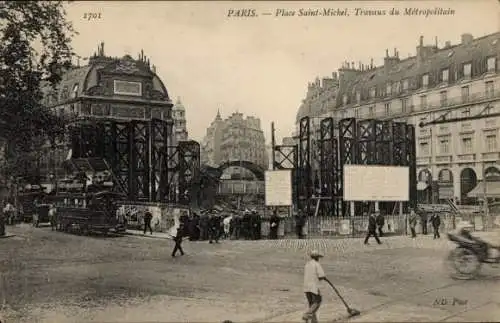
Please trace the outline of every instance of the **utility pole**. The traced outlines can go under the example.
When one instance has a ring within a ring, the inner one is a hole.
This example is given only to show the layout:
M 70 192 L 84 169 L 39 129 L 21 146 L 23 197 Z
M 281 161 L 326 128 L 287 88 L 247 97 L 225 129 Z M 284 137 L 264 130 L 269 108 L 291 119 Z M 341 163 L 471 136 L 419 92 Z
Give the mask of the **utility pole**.
M 274 122 L 271 122 L 271 150 L 272 166 L 272 170 L 275 170 L 275 133 Z
M 485 163 L 483 160 L 482 165 L 483 187 L 483 212 L 484 216 L 483 225 L 483 229 L 484 231 L 485 224 L 486 222 L 488 227 L 489 225 L 489 209 L 488 205 L 487 188 L 487 182 L 485 168 Z

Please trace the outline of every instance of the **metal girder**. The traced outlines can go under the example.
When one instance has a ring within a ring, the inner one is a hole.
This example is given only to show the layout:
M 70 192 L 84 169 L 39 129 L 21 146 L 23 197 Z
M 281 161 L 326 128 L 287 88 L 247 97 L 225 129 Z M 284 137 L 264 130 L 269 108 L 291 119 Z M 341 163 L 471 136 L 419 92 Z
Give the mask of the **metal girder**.
M 357 135 L 358 143 L 357 158 L 357 163 L 362 164 L 368 164 L 366 165 L 376 164 L 376 152 L 375 148 L 376 140 L 376 129 L 375 120 L 371 119 L 367 120 L 361 120 L 357 121 Z
M 310 124 L 310 117 L 304 117 L 300 120 L 299 127 L 299 157 L 298 162 L 299 166 L 297 170 L 297 177 L 298 193 L 299 197 L 298 201 L 298 209 L 306 211 L 306 214 L 310 214 L 310 199 L 312 195 L 311 161 L 311 147 Z
M 152 119 L 150 123 L 150 135 L 151 159 L 150 168 L 151 166 L 150 177 L 151 191 L 150 200 L 154 202 L 166 202 L 167 198 L 166 189 L 166 173 L 161 171 L 166 165 L 166 159 L 163 152 L 168 145 L 168 141 L 172 126 L 171 122 L 158 119 Z
M 138 200 L 142 200 L 149 201 L 150 193 L 150 151 L 149 153 L 150 147 L 149 143 L 150 137 L 150 127 L 148 122 L 138 121 L 131 121 L 131 137 L 130 146 L 131 158 L 130 162 L 131 168 L 131 172 L 129 180 L 130 184 L 131 194 L 133 196 Z
M 410 204 L 409 206 L 413 208 L 416 207 L 417 201 L 417 177 L 416 170 L 417 172 L 416 157 L 416 141 L 415 128 L 413 125 L 407 124 L 406 127 L 406 142 L 407 152 L 406 156 L 408 161 L 406 162 L 409 167 L 409 175 L 410 193 L 409 191 Z
M 327 197 L 328 199 L 322 199 L 320 204 L 321 206 L 320 213 L 324 215 L 329 215 L 338 216 L 341 214 L 342 202 L 342 197 L 340 193 L 340 189 L 341 183 L 339 175 L 339 169 L 338 164 L 339 160 L 338 155 L 338 142 L 334 132 L 334 122 L 333 118 L 328 118 L 321 120 L 320 125 L 319 153 L 320 161 L 320 191 L 321 197 Z
M 340 162 L 339 173 L 341 179 L 340 192 L 343 199 L 344 188 L 345 186 L 343 175 L 343 171 L 344 165 L 349 164 L 357 164 L 358 160 L 357 159 L 358 154 L 357 152 L 358 148 L 357 129 L 357 125 L 356 119 L 352 118 L 347 118 L 339 121 L 339 141 L 340 145 L 339 150 Z M 350 215 L 350 203 L 343 201 L 342 204 L 342 216 L 346 217 Z
M 178 187 L 180 195 L 180 203 L 187 204 L 190 202 L 199 202 L 197 198 L 193 198 L 199 196 L 199 191 L 200 171 L 200 145 L 197 141 L 180 141 L 178 144 L 179 157 Z
M 392 153 L 393 157 L 393 165 L 407 166 L 407 162 L 406 151 L 407 153 L 406 144 L 406 123 L 398 122 L 393 122 L 392 126 L 393 144 L 393 149 Z

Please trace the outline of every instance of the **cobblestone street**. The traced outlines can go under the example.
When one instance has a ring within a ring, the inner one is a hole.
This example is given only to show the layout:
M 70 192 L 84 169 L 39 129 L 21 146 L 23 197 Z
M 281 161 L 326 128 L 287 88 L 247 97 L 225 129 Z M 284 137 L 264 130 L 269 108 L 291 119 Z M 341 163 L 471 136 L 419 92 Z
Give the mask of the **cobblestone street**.
M 382 245 L 363 246 L 361 239 L 250 241 L 223 241 L 219 244 L 186 241 L 184 245 L 187 256 L 170 258 L 173 242 L 163 239 L 153 239 L 136 236 L 110 237 L 86 237 L 54 232 L 47 228 L 34 229 L 26 226 L 7 227 L 14 236 L 0 241 L 2 283 L 1 288 L 2 316 L 8 322 L 219 322 L 227 319 L 237 322 L 299 322 L 306 303 L 302 291 L 303 267 L 308 249 L 315 248 L 325 252 L 327 256 L 322 260 L 327 275 L 351 304 L 363 313 L 352 321 L 484 321 L 499 318 L 500 285 L 497 269 L 484 267 L 482 277 L 473 281 L 458 281 L 450 278 L 443 264 L 443 259 L 452 245 L 445 240 L 433 240 L 429 235 L 415 240 L 405 237 L 392 237 L 384 239 Z M 326 322 L 346 319 L 346 310 L 326 284 L 322 289 L 324 304 L 320 310 L 320 321 Z

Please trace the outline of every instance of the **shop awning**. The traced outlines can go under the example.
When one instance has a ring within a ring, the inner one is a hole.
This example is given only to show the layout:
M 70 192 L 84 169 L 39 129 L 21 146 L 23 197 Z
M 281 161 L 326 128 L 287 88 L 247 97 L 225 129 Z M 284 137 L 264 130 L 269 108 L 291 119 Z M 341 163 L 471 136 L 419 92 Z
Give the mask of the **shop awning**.
M 417 183 L 417 189 L 418 191 L 422 191 L 426 189 L 428 188 L 426 187 L 430 186 L 425 182 L 420 181 L 418 182 Z
M 486 182 L 486 190 L 484 188 L 484 184 L 483 182 L 479 182 L 475 188 L 467 194 L 468 197 L 477 198 L 482 198 L 485 194 L 485 190 L 486 192 L 486 196 L 491 197 L 500 198 L 500 181 L 493 181 L 491 182 Z

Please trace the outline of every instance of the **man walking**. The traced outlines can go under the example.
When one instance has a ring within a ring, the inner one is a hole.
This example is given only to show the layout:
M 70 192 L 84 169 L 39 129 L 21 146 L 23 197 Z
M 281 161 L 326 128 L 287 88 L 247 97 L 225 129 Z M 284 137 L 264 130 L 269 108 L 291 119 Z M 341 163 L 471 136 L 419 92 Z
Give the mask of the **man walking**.
M 270 218 L 270 235 L 269 233 L 270 239 L 278 239 L 278 231 L 280 219 L 277 214 L 277 210 L 274 210 L 272 215 Z
M 305 223 L 305 217 L 302 211 L 303 210 L 299 210 L 295 220 L 297 238 L 300 239 L 304 239 L 303 230 Z
M 439 239 L 440 237 L 439 229 L 441 222 L 440 217 L 437 213 L 433 213 L 430 220 L 433 227 L 434 236 L 433 239 Z
M 411 209 L 409 219 L 409 224 L 411 232 L 411 236 L 412 238 L 416 238 L 416 230 L 417 220 L 417 215 L 414 209 Z
M 322 297 L 320 293 L 319 286 L 320 281 L 323 280 L 327 281 L 324 271 L 318 260 L 324 256 L 322 254 L 315 250 L 310 253 L 310 259 L 306 264 L 304 270 L 304 290 L 307 300 L 309 308 L 303 315 L 303 320 L 307 322 L 316 323 L 318 322 L 316 313 L 319 309 L 321 305 L 322 301 Z
M 152 215 L 150 211 L 146 211 L 145 215 L 144 216 L 144 227 L 143 234 L 147 234 L 146 233 L 149 228 L 151 236 L 153 233 L 153 231 L 151 225 L 152 219 Z
M 178 228 L 175 236 L 173 239 L 175 243 L 174 249 L 173 249 L 172 253 L 172 257 L 175 257 L 178 250 L 181 254 L 181 256 L 185 254 L 183 250 L 181 245 L 183 240 L 184 224 L 181 222 Z
M 385 224 L 385 219 L 383 215 L 379 212 L 377 212 L 376 220 L 376 224 L 377 224 L 379 236 L 382 237 L 384 233 L 383 232 L 383 228 Z
M 377 227 L 377 220 L 375 214 L 371 213 L 368 220 L 368 231 L 364 241 L 364 244 L 367 245 L 368 243 L 369 238 L 373 235 L 378 244 L 381 244 L 381 241 L 380 241 L 376 231 Z

